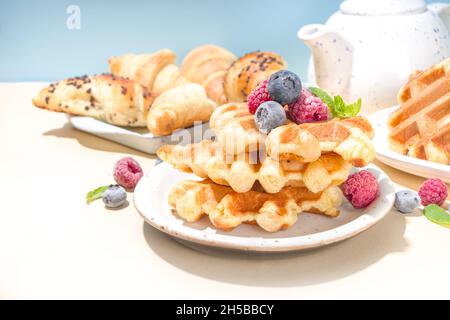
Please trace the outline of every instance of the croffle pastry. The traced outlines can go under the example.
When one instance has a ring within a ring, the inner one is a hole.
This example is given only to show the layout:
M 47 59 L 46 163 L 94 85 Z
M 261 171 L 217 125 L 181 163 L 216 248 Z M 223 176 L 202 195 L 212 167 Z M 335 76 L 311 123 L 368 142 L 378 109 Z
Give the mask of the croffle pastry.
M 397 110 L 390 115 L 388 122 L 390 133 L 388 138 L 391 149 L 396 152 L 420 159 L 436 162 L 446 165 L 450 164 L 450 57 L 433 66 L 424 71 L 416 71 L 411 75 L 409 80 L 401 90 L 398 95 L 398 99 L 400 106 Z
M 216 103 L 208 98 L 204 89 L 201 85 L 193 83 L 189 83 L 170 89 L 166 91 L 156 98 L 148 115 L 147 122 L 147 126 L 151 133 L 157 136 L 169 135 L 178 129 L 184 128 L 192 126 L 196 122 L 204 122 L 208 121 L 216 106 Z
M 128 79 L 105 74 L 105 75 L 75 77 L 76 78 L 69 78 L 51 85 L 41 90 L 39 94 L 33 99 L 33 104 L 37 107 L 57 112 L 63 112 L 68 114 L 92 117 L 118 126 L 145 127 L 148 111 L 150 109 L 152 101 L 150 94 L 146 88 Z
M 356 167 L 364 167 L 371 163 L 375 157 L 375 151 L 371 140 L 375 134 L 369 121 L 365 118 L 357 116 L 343 119 L 337 118 L 326 122 L 306 123 L 298 125 L 292 123 L 276 128 L 270 132 L 265 141 L 267 153 L 273 158 L 286 160 L 288 159 L 305 160 L 309 162 L 313 152 L 311 150 L 318 150 L 315 156 L 319 157 L 321 154 L 333 152 L 341 156 L 345 161 L 349 162 Z M 317 140 L 318 144 L 316 148 L 311 138 Z
M 218 185 L 209 180 L 199 181 L 186 181 L 178 182 L 169 192 L 169 205 L 173 207 L 179 216 L 189 222 L 199 221 L 203 216 L 207 215 L 214 226 L 227 232 L 243 224 L 256 224 L 264 230 L 270 232 L 275 232 L 289 228 L 297 222 L 298 213 L 309 212 L 333 217 L 337 217 L 340 213 L 338 209 L 342 204 L 343 198 L 342 191 L 338 187 L 333 186 L 319 193 L 314 193 L 303 187 L 287 187 L 275 194 L 270 194 L 255 190 L 243 193 L 237 193 L 229 187 Z
M 346 161 L 357 167 L 364 167 L 374 160 L 375 151 L 371 141 L 374 135 L 374 131 L 368 120 L 362 117 L 354 117 L 343 119 L 337 118 L 329 121 L 297 125 L 291 122 L 275 129 L 268 135 L 262 134 L 256 126 L 253 115 L 249 113 L 248 106 L 244 103 L 231 103 L 218 107 L 211 116 L 210 125 L 216 136 L 216 140 L 225 154 L 240 154 L 246 152 L 254 152 L 265 149 L 269 156 L 277 160 L 300 160 L 306 162 L 311 162 L 317 160 L 321 154 L 332 152 L 339 154 Z
M 223 149 L 224 153 L 231 154 L 240 154 L 246 152 L 250 152 L 258 151 L 264 145 L 265 135 L 261 134 L 256 126 L 254 116 L 249 111 L 247 103 L 230 103 L 217 107 L 210 118 L 210 127 L 214 132 L 216 136 L 216 140 Z
M 284 160 L 276 161 L 269 157 L 264 158 L 258 155 L 250 154 L 245 154 L 234 157 L 223 154 L 214 141 L 204 140 L 199 143 L 184 146 L 178 145 L 165 145 L 158 150 L 157 155 L 163 161 L 184 172 L 192 173 L 202 178 L 208 178 L 217 184 L 229 186 L 236 192 L 241 193 L 250 191 L 258 182 L 264 191 L 268 193 L 277 193 L 287 186 L 304 187 L 313 192 L 320 192 L 333 185 L 340 185 L 348 178 L 352 165 L 340 156 L 334 153 L 327 153 L 322 155 L 317 159 L 309 163 L 297 160 Z
M 213 100 L 218 104 L 224 104 L 227 100 L 224 91 L 224 80 L 226 72 L 230 66 L 236 59 L 235 55 L 223 48 L 212 44 L 208 44 L 196 48 L 189 52 L 182 63 L 181 72 L 183 77 L 192 82 L 200 84 L 204 87 L 209 98 Z
M 224 90 L 228 102 L 245 102 L 247 97 L 258 84 L 269 77 L 274 73 L 281 70 L 287 69 L 287 62 L 279 55 L 273 52 L 266 52 L 256 51 L 245 55 L 236 60 L 227 71 L 224 82 Z

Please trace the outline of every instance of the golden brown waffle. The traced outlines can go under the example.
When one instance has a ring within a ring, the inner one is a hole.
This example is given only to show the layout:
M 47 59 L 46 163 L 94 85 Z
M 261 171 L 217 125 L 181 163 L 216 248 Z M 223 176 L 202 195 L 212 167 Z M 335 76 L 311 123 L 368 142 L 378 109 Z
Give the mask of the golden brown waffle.
M 254 117 L 248 110 L 248 107 L 246 103 L 230 103 L 219 107 L 212 113 L 210 120 L 210 126 L 216 135 L 216 140 L 223 149 L 226 154 L 240 154 L 246 152 L 253 152 L 258 150 L 264 143 L 265 136 L 261 134 L 255 124 Z
M 269 155 L 275 159 L 294 159 L 306 162 L 316 161 L 322 153 L 334 152 L 339 154 L 346 160 L 357 166 L 364 166 L 373 161 L 375 153 L 370 139 L 374 136 L 373 128 L 364 117 L 354 117 L 346 119 L 334 119 L 330 121 L 297 125 L 292 123 L 276 128 L 267 136 L 259 132 L 255 124 L 253 115 L 249 113 L 247 104 L 227 104 L 216 109 L 211 116 L 210 125 L 217 137 L 217 142 L 226 154 L 238 154 L 257 151 L 266 147 Z
M 450 58 L 422 72 L 416 72 L 411 76 L 409 81 L 399 92 L 399 100 L 401 107 L 390 116 L 388 124 L 391 129 L 389 136 L 389 140 L 391 147 L 394 151 L 414 157 L 435 162 L 446 164 L 450 164 Z
M 220 229 L 228 231 L 244 223 L 256 224 L 268 232 L 274 232 L 291 227 L 297 220 L 298 214 L 302 212 L 320 213 L 334 218 L 340 214 L 338 208 L 342 203 L 342 191 L 337 187 L 331 187 L 320 193 L 313 193 L 302 187 L 287 187 L 275 194 L 271 194 L 255 191 L 251 191 L 244 193 L 237 193 L 229 187 L 218 185 L 209 180 L 201 181 L 183 181 L 175 185 L 171 190 L 169 196 L 169 204 L 175 209 L 179 216 L 190 222 L 197 221 L 207 214 L 213 225 Z
M 304 186 L 313 192 L 320 192 L 333 185 L 339 185 L 346 180 L 352 167 L 350 163 L 346 162 L 342 157 L 334 153 L 325 154 L 310 163 L 294 160 L 283 160 L 279 162 L 268 157 L 258 160 L 256 156 L 245 154 L 241 156 L 231 156 L 223 154 L 221 149 L 211 141 L 205 140 L 200 143 L 184 146 L 168 145 L 161 147 L 157 153 L 162 160 L 173 165 L 177 169 L 187 172 L 191 172 L 202 178 L 208 178 L 217 184 L 229 186 L 235 191 L 241 193 L 250 191 L 258 180 L 265 192 L 276 193 L 286 186 L 293 186 L 297 187 Z
M 373 136 L 373 130 L 369 122 L 364 117 L 355 117 L 346 119 L 335 119 L 326 122 L 308 123 L 299 125 L 291 124 L 279 127 L 271 131 L 266 140 L 266 147 L 268 155 L 275 159 L 295 159 L 302 160 L 307 162 L 311 161 L 311 156 L 314 151 L 317 158 L 322 154 L 333 152 L 339 155 L 346 161 L 357 167 L 365 166 L 372 162 L 375 156 L 375 152 L 371 140 Z M 309 137 L 312 136 L 319 142 L 316 148 Z M 309 141 L 307 145 L 305 141 Z

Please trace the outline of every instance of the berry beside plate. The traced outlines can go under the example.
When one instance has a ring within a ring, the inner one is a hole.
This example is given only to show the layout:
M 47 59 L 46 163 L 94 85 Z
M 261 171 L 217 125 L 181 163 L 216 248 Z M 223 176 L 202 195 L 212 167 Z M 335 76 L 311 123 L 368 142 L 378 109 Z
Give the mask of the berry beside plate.
M 125 157 L 116 162 L 114 166 L 113 173 L 114 178 L 117 184 L 113 184 L 100 187 L 88 192 L 85 198 L 88 205 L 89 204 L 97 199 L 102 199 L 107 208 L 120 208 L 126 203 L 127 197 L 127 190 L 132 191 L 143 176 L 143 170 L 139 163 L 131 157 Z
M 397 191 L 394 206 L 400 213 L 411 213 L 418 209 L 421 204 L 424 206 L 423 215 L 429 220 L 444 227 L 450 228 L 450 215 L 448 211 L 450 211 L 450 203 L 447 207 L 447 211 L 441 207 L 445 202 L 448 195 L 448 189 L 445 183 L 439 179 L 427 179 L 420 187 L 418 193 L 408 190 Z

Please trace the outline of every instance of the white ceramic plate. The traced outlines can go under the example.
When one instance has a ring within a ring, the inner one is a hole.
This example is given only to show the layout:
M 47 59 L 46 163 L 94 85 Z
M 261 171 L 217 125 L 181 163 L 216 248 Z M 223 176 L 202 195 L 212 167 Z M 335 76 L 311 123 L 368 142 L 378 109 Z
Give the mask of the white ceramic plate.
M 341 215 L 336 218 L 331 218 L 320 215 L 305 213 L 300 214 L 297 223 L 287 230 L 274 233 L 269 233 L 253 225 L 242 225 L 230 232 L 226 232 L 215 229 L 206 216 L 197 223 L 187 223 L 176 215 L 167 203 L 169 190 L 175 183 L 187 179 L 199 180 L 199 178 L 191 174 L 179 172 L 165 162 L 156 166 L 142 178 L 134 192 L 134 202 L 137 210 L 147 223 L 177 239 L 196 244 L 217 248 L 261 252 L 282 252 L 303 250 L 323 246 L 350 238 L 364 231 L 381 220 L 391 210 L 395 197 L 395 188 L 389 178 L 378 167 L 371 165 L 367 168 L 378 177 L 380 185 L 380 195 L 377 200 L 364 210 L 355 210 L 347 201 L 341 208 Z
M 200 142 L 202 139 L 204 132 L 209 129 L 209 123 L 204 123 L 185 129 L 175 131 L 172 135 L 168 136 L 156 137 L 148 132 L 124 128 L 103 122 L 90 117 L 78 116 L 69 116 L 69 121 L 74 128 L 100 137 L 132 148 L 149 154 L 156 154 L 156 152 L 162 145 L 171 144 L 184 144 Z
M 429 161 L 418 159 L 397 153 L 391 150 L 389 146 L 388 139 L 389 129 L 387 123 L 390 114 L 395 111 L 398 107 L 393 107 L 391 108 L 385 109 L 370 115 L 368 118 L 375 130 L 375 137 L 373 142 L 376 152 L 377 159 L 382 162 L 397 169 L 416 175 L 427 178 L 439 178 L 448 183 L 450 183 L 450 166 L 445 165 Z

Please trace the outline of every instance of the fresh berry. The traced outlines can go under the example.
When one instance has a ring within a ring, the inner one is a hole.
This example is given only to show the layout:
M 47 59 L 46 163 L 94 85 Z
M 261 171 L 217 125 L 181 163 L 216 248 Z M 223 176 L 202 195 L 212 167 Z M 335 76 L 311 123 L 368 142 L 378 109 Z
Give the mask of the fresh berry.
M 403 190 L 396 193 L 396 196 L 394 205 L 397 210 L 403 213 L 410 213 L 417 209 L 419 207 L 420 203 L 420 199 L 415 192 L 414 192 L 407 190 Z
M 423 183 L 419 189 L 418 193 L 421 199 L 422 205 L 426 206 L 430 204 L 435 204 L 441 206 L 445 201 L 448 195 L 448 191 L 447 187 L 443 181 L 439 179 L 428 179 Z
M 121 206 L 126 202 L 127 198 L 127 194 L 125 190 L 125 189 L 118 185 L 110 185 L 107 190 L 103 193 L 102 199 L 106 206 L 106 207 L 113 208 L 117 208 Z
M 257 86 L 250 94 L 247 99 L 249 110 L 251 114 L 255 114 L 259 106 L 263 103 L 272 100 L 267 89 L 268 81 L 270 80 L 266 79 Z
M 300 97 L 297 101 L 289 105 L 288 110 L 289 116 L 292 120 L 298 124 L 309 122 L 314 122 L 327 120 L 329 116 L 329 110 L 327 106 L 320 98 L 315 96 L 310 92 L 306 89 L 302 89 Z
M 271 75 L 269 79 L 267 89 L 272 100 L 276 101 L 282 105 L 286 105 L 295 102 L 299 98 L 302 88 L 302 84 L 300 78 L 294 73 L 290 71 L 286 70 L 281 70 Z
M 285 111 L 283 107 L 279 103 L 272 101 L 268 101 L 260 105 L 256 112 L 255 118 L 255 122 L 257 126 L 261 132 L 267 134 L 273 129 L 277 127 L 281 126 L 285 124 L 287 120 Z
M 346 182 L 342 185 L 343 192 L 345 196 L 351 203 L 355 208 L 364 208 L 371 204 L 377 197 L 379 188 L 378 184 L 377 179 L 372 173 L 366 170 L 361 171 L 350 175 Z
M 137 161 L 130 157 L 125 157 L 118 161 L 114 166 L 113 175 L 116 182 L 123 187 L 130 190 L 134 189 L 137 184 L 143 175 L 143 171 L 141 167 Z

